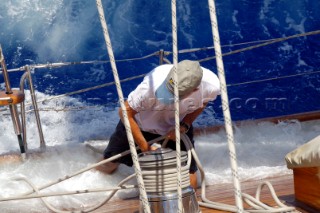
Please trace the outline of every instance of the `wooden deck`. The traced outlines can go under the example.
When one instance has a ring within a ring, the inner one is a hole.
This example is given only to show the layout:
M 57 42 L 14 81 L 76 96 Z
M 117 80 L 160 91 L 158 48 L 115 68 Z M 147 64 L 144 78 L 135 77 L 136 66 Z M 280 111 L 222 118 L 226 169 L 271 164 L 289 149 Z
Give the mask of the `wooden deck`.
M 242 192 L 255 196 L 255 192 L 259 184 L 267 180 L 272 184 L 278 197 L 285 205 L 290 206 L 294 206 L 299 211 L 303 213 L 315 213 L 319 211 L 313 209 L 300 202 L 296 201 L 294 197 L 293 175 L 285 175 L 285 176 L 273 177 L 261 180 L 255 180 L 245 181 L 241 183 Z M 138 213 L 139 211 L 139 202 L 138 198 L 134 198 L 134 199 L 110 201 L 110 202 L 93 212 L 96 213 Z M 235 204 L 233 192 L 233 188 L 232 184 L 218 184 L 216 185 L 212 185 L 207 187 L 207 198 L 212 201 L 217 202 L 234 205 Z M 267 188 L 264 188 L 261 196 L 261 200 L 266 204 L 271 206 L 275 206 L 276 204 L 273 200 Z M 222 211 L 200 207 L 202 212 L 203 213 L 220 213 L 225 211 Z M 197 190 L 197 196 L 199 201 L 201 200 L 200 195 L 200 190 Z M 247 204 L 244 208 L 249 208 Z
M 294 193 L 293 175 L 284 175 L 286 176 L 270 177 L 260 180 L 251 180 L 242 182 L 241 185 L 242 192 L 254 196 L 257 188 L 259 184 L 265 181 L 271 182 L 279 199 L 287 206 L 294 206 L 299 212 L 306 213 L 316 213 L 320 210 L 316 210 L 302 203 L 295 200 Z M 132 199 L 110 201 L 100 208 L 94 211 L 94 213 L 139 213 L 139 201 L 137 197 Z M 227 204 L 234 205 L 235 203 L 234 199 L 233 186 L 232 184 L 217 184 L 213 185 L 207 186 L 206 193 L 207 198 L 212 201 Z M 280 120 L 293 119 L 297 119 L 303 122 L 304 121 L 320 119 L 320 111 L 315 111 L 317 112 L 305 113 L 300 115 L 279 117 L 271 119 L 264 119 L 259 121 L 267 121 L 276 122 Z M 5 162 L 21 162 L 20 154 L 12 154 L 10 155 L 0 155 L 0 163 Z M 275 204 L 268 190 L 264 189 L 261 197 L 261 201 L 268 205 L 273 206 L 277 205 Z M 211 127 L 200 130 L 196 130 L 195 134 L 201 134 L 204 132 L 214 132 L 224 127 L 220 126 L 218 127 Z M 200 207 L 202 212 L 203 213 L 221 213 L 222 211 Z M 201 201 L 200 192 L 198 188 L 197 195 L 198 200 Z M 238 124 L 250 123 L 256 121 L 249 121 L 247 122 L 239 122 Z M 249 208 L 246 204 L 244 208 Z
M 268 181 L 272 184 L 279 199 L 286 205 L 295 207 L 298 212 L 307 213 L 316 213 L 320 212 L 296 200 L 294 194 L 294 190 L 293 175 L 284 175 L 286 176 L 271 177 L 261 180 L 255 180 L 245 181 L 241 183 L 241 188 L 242 192 L 255 197 L 256 190 L 259 184 L 263 182 Z M 233 189 L 233 184 L 219 184 L 207 186 L 206 193 L 207 198 L 212 201 L 226 204 L 235 205 L 235 201 Z M 137 197 L 133 199 L 112 201 L 93 212 L 95 213 L 139 213 L 139 201 Z M 295 119 L 301 122 L 320 119 L 320 111 L 310 112 L 284 116 L 254 120 L 236 122 L 235 125 L 242 125 L 250 123 L 254 123 L 265 122 L 265 121 L 277 123 L 280 121 Z M 276 204 L 268 190 L 265 187 L 261 196 L 261 201 L 268 205 L 275 207 Z M 216 126 L 199 129 L 195 129 L 195 135 L 215 132 L 225 127 L 222 125 L 220 126 Z M 203 213 L 221 213 L 222 211 L 200 207 L 202 212 Z M 198 201 L 201 201 L 200 192 L 200 188 L 197 192 Z M 244 208 L 249 208 L 249 206 L 245 204 Z

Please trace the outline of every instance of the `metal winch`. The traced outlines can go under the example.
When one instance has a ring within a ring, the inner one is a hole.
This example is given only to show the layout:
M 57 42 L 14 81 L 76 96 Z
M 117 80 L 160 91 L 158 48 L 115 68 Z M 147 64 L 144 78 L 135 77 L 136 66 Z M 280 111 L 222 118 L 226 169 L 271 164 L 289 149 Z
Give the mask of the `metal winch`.
M 168 148 L 160 148 L 154 151 L 147 152 L 140 154 L 139 159 L 148 200 L 150 207 L 151 213 L 174 213 L 178 212 L 178 203 L 177 180 L 176 155 L 176 151 Z M 194 190 L 190 185 L 189 173 L 188 156 L 187 152 L 181 150 L 181 160 L 182 192 L 182 198 L 183 212 L 188 213 L 196 213 L 200 212 L 199 207 Z M 143 207 L 140 201 L 140 213 L 143 213 Z

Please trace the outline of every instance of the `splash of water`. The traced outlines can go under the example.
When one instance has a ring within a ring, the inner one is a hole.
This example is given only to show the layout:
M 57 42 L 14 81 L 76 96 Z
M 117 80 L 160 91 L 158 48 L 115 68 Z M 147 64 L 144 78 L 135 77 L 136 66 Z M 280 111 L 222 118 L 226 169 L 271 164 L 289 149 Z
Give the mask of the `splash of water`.
M 101 160 L 101 154 L 95 153 L 84 145 L 84 141 L 100 146 L 105 146 L 108 140 L 108 136 L 111 134 L 118 119 L 117 110 L 107 111 L 102 110 L 94 111 L 81 111 L 52 111 L 40 113 L 44 132 L 47 149 L 44 153 L 33 154 L 24 162 L 17 161 L 13 163 L 12 159 L 4 157 L 0 166 L 0 180 L 1 196 L 7 197 L 20 194 L 30 189 L 25 183 L 13 181 L 16 176 L 24 176 L 31 180 L 37 187 L 80 170 Z M 270 176 L 290 173 L 285 164 L 284 156 L 295 148 L 316 136 L 319 131 L 319 121 L 313 121 L 301 123 L 297 121 L 274 124 L 265 122 L 258 125 L 250 124 L 235 128 L 235 136 L 240 176 L 242 180 L 253 178 L 259 179 Z M 226 137 L 224 130 L 196 137 L 196 150 L 206 173 L 208 184 L 215 184 L 225 182 L 231 182 L 231 175 Z M 134 172 L 133 169 L 122 165 L 114 175 L 105 175 L 93 170 L 87 172 L 45 190 L 43 192 L 51 192 L 115 186 L 123 179 Z M 18 153 L 18 144 L 11 128 L 12 124 L 9 116 L 1 116 L 0 129 L 3 133 L 0 137 L 2 157 L 10 153 Z M 70 196 L 59 198 L 48 198 L 49 202 L 59 207 L 87 206 L 93 202 L 97 202 L 97 194 Z M 32 210 L 36 211 L 40 208 L 42 212 L 48 211 L 39 200 L 25 201 L 3 202 L 0 205 L 4 212 L 11 212 L 27 206 Z M 27 114 L 29 147 L 32 152 L 37 152 L 39 145 L 35 120 L 33 114 Z M 68 105 L 82 106 L 86 104 L 74 98 L 66 97 L 41 103 L 39 107 L 64 107 Z M 136 196 L 138 191 L 134 190 L 127 192 L 120 192 L 115 198 L 122 198 Z M 39 99 L 49 97 L 37 92 Z M 105 197 L 106 193 L 100 193 L 98 197 Z

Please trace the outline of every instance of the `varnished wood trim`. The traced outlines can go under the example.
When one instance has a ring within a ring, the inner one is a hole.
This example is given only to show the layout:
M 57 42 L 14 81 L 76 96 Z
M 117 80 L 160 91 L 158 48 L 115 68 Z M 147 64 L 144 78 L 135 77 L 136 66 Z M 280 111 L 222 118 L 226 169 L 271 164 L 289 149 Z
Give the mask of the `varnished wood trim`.
M 234 125 L 238 126 L 250 124 L 255 124 L 263 122 L 280 123 L 278 122 L 289 120 L 297 120 L 301 122 L 309 121 L 314 120 L 320 119 L 320 111 L 312 111 L 310 112 L 300 113 L 282 116 L 264 118 L 262 119 L 248 120 L 238 121 L 234 122 Z M 210 133 L 218 131 L 222 129 L 224 129 L 224 125 L 214 125 L 216 126 L 203 127 L 194 129 L 195 135 Z
M 3 106 L 11 104 L 18 104 L 24 101 L 25 97 L 24 93 L 22 91 L 18 90 L 12 90 L 12 93 L 8 94 L 4 91 L 0 91 L 0 101 L 0 105 Z M 1 100 L 3 98 L 9 98 L 9 100 Z

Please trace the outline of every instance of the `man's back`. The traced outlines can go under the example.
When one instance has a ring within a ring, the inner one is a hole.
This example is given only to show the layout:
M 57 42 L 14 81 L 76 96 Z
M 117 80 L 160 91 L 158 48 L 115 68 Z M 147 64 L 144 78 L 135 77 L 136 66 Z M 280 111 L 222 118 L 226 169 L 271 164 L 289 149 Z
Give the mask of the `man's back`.
M 136 89 L 129 94 L 128 101 L 131 108 L 138 112 L 135 117 L 136 120 L 141 129 L 141 130 L 162 135 L 168 132 L 174 125 L 174 103 L 167 104 L 156 96 L 156 91 L 164 82 L 173 65 L 162 65 L 157 67 L 147 74 L 141 83 L 138 85 Z M 180 110 L 180 118 L 181 120 L 188 114 L 203 106 L 203 104 L 213 100 L 219 95 L 220 87 L 219 81 L 216 75 L 208 69 L 201 67 L 203 71 L 203 77 L 201 83 L 195 91 L 179 100 Z

